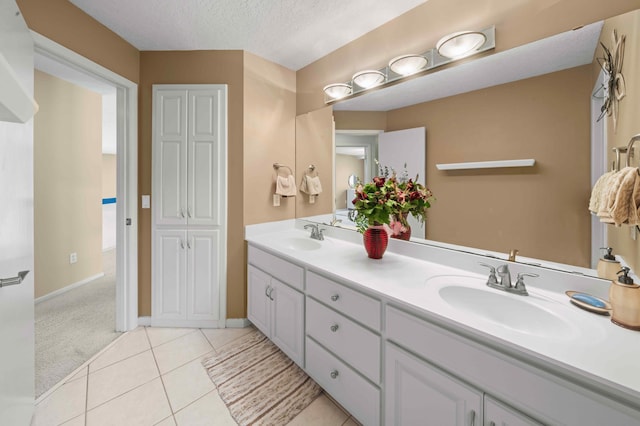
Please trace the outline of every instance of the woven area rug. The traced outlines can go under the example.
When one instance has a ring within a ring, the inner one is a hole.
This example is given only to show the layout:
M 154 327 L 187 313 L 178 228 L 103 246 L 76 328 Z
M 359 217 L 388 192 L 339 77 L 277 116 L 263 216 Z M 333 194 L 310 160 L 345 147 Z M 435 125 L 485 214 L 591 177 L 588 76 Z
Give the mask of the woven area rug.
M 272 343 L 272 342 L 256 329 L 221 349 L 217 354 L 203 360 L 203 365 L 216 386 L 221 397 L 229 409 L 232 416 L 240 426 L 259 425 L 285 425 L 321 394 L 322 390 L 311 378 Z

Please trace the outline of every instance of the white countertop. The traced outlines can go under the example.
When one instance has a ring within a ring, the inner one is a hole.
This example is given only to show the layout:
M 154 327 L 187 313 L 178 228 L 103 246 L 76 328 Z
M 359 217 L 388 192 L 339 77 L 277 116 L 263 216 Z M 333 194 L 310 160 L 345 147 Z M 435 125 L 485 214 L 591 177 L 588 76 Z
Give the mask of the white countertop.
M 540 274 L 539 278 L 526 278 L 529 296 L 520 296 L 494 290 L 502 296 L 505 304 L 513 302 L 503 313 L 503 318 L 486 319 L 459 307 L 454 307 L 441 297 L 439 291 L 442 287 L 460 282 L 462 286 L 485 290 L 488 273 L 483 272 L 484 268 L 477 266 L 478 260 L 497 265 L 504 262 L 481 258 L 475 255 L 395 241 L 391 241 L 388 249 L 381 260 L 368 259 L 361 240 L 362 236 L 354 232 L 327 227 L 324 241 L 316 241 L 322 247 L 312 250 L 296 249 L 289 242 L 309 238 L 309 231 L 300 229 L 305 222 L 291 220 L 247 227 L 245 238 L 250 243 L 294 261 L 309 268 L 348 282 L 361 289 L 385 296 L 400 305 L 416 309 L 426 318 L 491 347 L 502 349 L 518 357 L 563 373 L 617 397 L 622 397 L 640 407 L 640 333 L 622 328 L 611 323 L 610 317 L 593 314 L 573 306 L 564 292 L 568 290 L 579 290 L 605 298 L 608 291 L 608 285 L 602 281 L 524 265 L 510 265 L 514 282 L 517 272 L 534 272 Z M 532 306 L 548 313 L 533 324 L 525 324 L 528 330 L 524 333 L 518 325 L 520 308 Z

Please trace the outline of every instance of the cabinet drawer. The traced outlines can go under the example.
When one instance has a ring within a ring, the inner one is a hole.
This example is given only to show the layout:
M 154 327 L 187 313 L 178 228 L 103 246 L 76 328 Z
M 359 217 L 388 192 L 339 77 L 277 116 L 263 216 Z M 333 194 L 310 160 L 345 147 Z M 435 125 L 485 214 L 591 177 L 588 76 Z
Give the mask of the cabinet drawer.
M 253 246 L 249 245 L 248 250 L 248 262 L 266 272 L 272 276 L 297 289 L 303 291 L 304 272 L 303 268 L 270 254 Z
M 373 298 L 351 289 L 343 285 L 312 272 L 308 272 L 307 277 L 307 293 L 318 300 L 348 316 L 378 331 L 381 329 L 381 302 Z
M 306 317 L 307 335 L 311 336 L 349 364 L 355 367 L 363 374 L 375 383 L 380 383 L 380 369 L 381 337 L 357 324 L 348 318 L 328 308 L 316 301 L 307 297 Z
M 362 423 L 367 426 L 380 424 L 380 389 L 368 382 L 340 360 L 319 345 L 307 336 L 306 343 L 306 370 L 315 381 Z

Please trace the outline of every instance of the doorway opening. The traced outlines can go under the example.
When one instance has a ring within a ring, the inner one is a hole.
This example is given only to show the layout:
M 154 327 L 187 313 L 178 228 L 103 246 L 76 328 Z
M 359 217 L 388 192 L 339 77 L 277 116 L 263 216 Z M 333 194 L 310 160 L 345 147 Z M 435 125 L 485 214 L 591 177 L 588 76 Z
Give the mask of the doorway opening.
M 83 285 L 92 278 L 111 279 L 109 301 L 112 305 L 111 328 L 114 334 L 136 328 L 138 324 L 137 299 L 137 86 L 138 85 L 32 31 L 35 44 L 35 66 L 37 76 L 42 71 L 42 75 L 57 79 L 57 83 L 72 85 L 88 93 L 94 93 L 99 97 L 97 109 L 102 113 L 98 139 L 106 141 L 91 157 L 95 160 L 102 176 L 98 176 L 98 183 L 104 181 L 104 187 L 93 184 L 91 201 L 85 200 L 87 208 L 76 217 L 92 219 L 91 234 L 99 239 L 98 246 L 94 240 L 89 256 L 104 268 L 104 273 L 92 274 L 81 280 L 71 280 L 70 285 L 44 292 L 50 294 L 35 300 L 46 302 L 84 289 L 85 293 L 90 286 Z M 74 266 L 84 260 L 81 250 L 57 250 L 58 262 Z M 65 159 L 64 148 L 60 147 L 60 151 L 50 161 Z M 60 190 L 64 191 L 66 185 L 71 186 L 75 182 L 63 180 Z M 93 301 L 95 295 L 87 294 L 88 301 Z M 63 327 L 72 328 L 74 323 L 70 322 Z M 86 353 L 84 362 L 94 354 Z M 87 333 L 86 339 L 93 339 L 92 333 Z M 71 371 L 80 366 L 68 367 Z

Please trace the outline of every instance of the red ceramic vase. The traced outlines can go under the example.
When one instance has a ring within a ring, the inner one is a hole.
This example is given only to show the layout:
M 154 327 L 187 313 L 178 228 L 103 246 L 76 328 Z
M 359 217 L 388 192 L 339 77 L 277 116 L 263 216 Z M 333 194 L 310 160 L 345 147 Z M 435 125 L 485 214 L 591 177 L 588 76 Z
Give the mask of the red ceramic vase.
M 409 226 L 405 226 L 406 230 L 405 232 L 401 232 L 397 234 L 392 234 L 391 237 L 392 238 L 409 241 L 411 236 L 411 227 Z
M 363 234 L 363 239 L 365 248 L 368 254 L 368 257 L 374 259 L 381 259 L 388 245 L 388 235 L 383 226 L 370 226 Z

